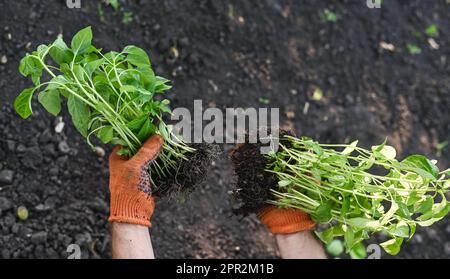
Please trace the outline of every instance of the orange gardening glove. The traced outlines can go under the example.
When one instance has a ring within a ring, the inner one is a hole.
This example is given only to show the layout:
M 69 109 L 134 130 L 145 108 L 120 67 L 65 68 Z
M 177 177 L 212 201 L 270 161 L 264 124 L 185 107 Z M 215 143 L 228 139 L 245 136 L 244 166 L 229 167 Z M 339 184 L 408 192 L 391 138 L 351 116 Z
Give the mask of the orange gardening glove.
M 312 229 L 315 225 L 315 222 L 311 220 L 310 216 L 298 209 L 282 209 L 272 205 L 266 207 L 259 211 L 257 215 L 261 222 L 267 226 L 269 230 L 272 234 L 289 234 Z
M 155 207 L 154 199 L 151 195 L 151 187 L 150 178 L 147 170 L 152 162 L 159 154 L 160 149 L 163 143 L 163 139 L 160 136 L 156 135 L 149 138 L 133 157 L 128 160 L 116 154 L 121 146 L 116 146 L 113 150 L 109 158 L 110 174 L 110 183 L 109 185 L 111 197 L 109 222 L 119 222 L 142 225 L 149 227 L 151 226 L 150 220 Z

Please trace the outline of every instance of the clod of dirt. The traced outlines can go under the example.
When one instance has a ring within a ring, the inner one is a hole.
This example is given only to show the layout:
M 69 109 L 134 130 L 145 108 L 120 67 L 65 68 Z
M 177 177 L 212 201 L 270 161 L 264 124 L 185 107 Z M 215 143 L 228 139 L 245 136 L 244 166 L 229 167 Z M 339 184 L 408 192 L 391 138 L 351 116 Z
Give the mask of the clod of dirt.
M 255 213 L 265 206 L 272 195 L 269 189 L 275 189 L 278 184 L 276 177 L 273 174 L 266 171 L 267 164 L 269 164 L 269 160 L 261 152 L 262 143 L 248 143 L 248 136 L 247 136 L 244 144 L 240 144 L 230 152 L 230 157 L 233 164 L 234 171 L 237 177 L 232 195 L 233 203 L 235 203 L 234 210 L 234 214 L 246 216 L 252 213 Z M 284 131 L 280 131 L 280 139 L 288 133 Z
M 219 146 L 213 144 L 201 143 L 199 144 L 191 144 L 190 146 L 197 150 L 193 153 L 187 155 L 187 160 L 182 161 L 176 173 L 168 177 L 154 180 L 156 186 L 152 194 L 157 197 L 170 197 L 168 198 L 176 197 L 180 195 L 185 195 L 194 191 L 194 190 L 202 185 L 206 178 L 210 167 L 213 160 L 217 158 L 221 152 Z
M 234 208 L 235 214 L 244 216 L 255 213 L 267 204 L 267 201 L 272 197 L 270 190 L 276 188 L 278 181 L 274 174 L 267 172 L 266 169 L 269 160 L 262 154 L 260 148 L 264 145 L 259 142 L 257 143 L 249 143 L 241 144 L 231 151 L 230 155 L 235 173 L 237 176 L 236 184 L 232 193 L 233 200 L 238 205 Z M 284 131 L 280 131 L 280 141 L 283 136 L 291 133 Z
M 1 171 L 0 172 L 0 183 L 12 183 L 14 175 L 14 171 L 10 170 L 3 170 Z
M 271 196 L 270 189 L 276 187 L 277 182 L 273 174 L 265 171 L 266 166 L 269 162 L 267 158 L 261 153 L 260 148 L 262 145 L 259 143 L 247 143 L 239 146 L 231 152 L 231 159 L 233 163 L 234 170 L 237 176 L 236 186 L 232 194 L 233 198 L 239 205 L 234 209 L 236 214 L 245 216 L 256 212 L 264 206 Z

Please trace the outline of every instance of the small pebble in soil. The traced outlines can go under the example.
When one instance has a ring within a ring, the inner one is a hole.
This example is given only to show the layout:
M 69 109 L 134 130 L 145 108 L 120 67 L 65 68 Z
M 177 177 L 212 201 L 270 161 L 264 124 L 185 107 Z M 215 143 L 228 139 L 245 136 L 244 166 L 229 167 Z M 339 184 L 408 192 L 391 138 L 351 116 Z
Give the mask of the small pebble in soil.
M 58 147 L 59 151 L 64 154 L 66 154 L 70 152 L 70 148 L 67 143 L 66 141 L 61 141 L 60 143 L 59 141 Z
M 8 259 L 10 258 L 10 254 L 9 250 L 5 249 L 3 249 L 1 253 L 1 257 L 4 259 Z
M 61 133 L 63 131 L 65 124 L 65 123 L 61 121 L 57 123 L 54 130 L 55 130 L 56 133 Z
M 2 57 L 1 55 L 0 62 L 2 64 L 6 64 L 8 61 L 7 57 L 4 55 Z
M 4 211 L 9 209 L 13 207 L 13 205 L 11 201 L 4 197 L 0 197 L 0 211 Z
M 422 235 L 418 234 L 416 234 L 414 235 L 414 239 L 417 243 L 421 243 L 423 242 L 423 238 Z
M 26 146 L 22 144 L 19 144 L 17 147 L 17 152 L 20 152 L 21 153 L 26 151 Z
M 447 255 L 450 255 L 450 242 L 447 242 L 444 247 L 444 250 Z
M 13 140 L 7 140 L 7 146 L 9 151 L 15 151 L 16 144 L 15 143 Z
M 14 172 L 14 171 L 6 169 L 1 171 L 0 172 L 0 183 L 4 183 L 9 184 L 13 182 Z
M 39 232 L 38 232 L 31 235 L 31 242 L 35 244 L 43 243 L 47 241 L 47 232 L 43 231 Z
M 105 155 L 105 151 L 102 147 L 96 146 L 94 149 L 95 154 L 99 157 L 104 157 Z
M 28 219 L 29 214 L 28 209 L 24 206 L 19 206 L 17 209 L 17 215 L 20 220 L 24 221 Z
M 43 204 L 39 204 L 34 208 L 38 211 L 44 211 L 52 209 L 49 207 L 51 206 L 48 206 Z

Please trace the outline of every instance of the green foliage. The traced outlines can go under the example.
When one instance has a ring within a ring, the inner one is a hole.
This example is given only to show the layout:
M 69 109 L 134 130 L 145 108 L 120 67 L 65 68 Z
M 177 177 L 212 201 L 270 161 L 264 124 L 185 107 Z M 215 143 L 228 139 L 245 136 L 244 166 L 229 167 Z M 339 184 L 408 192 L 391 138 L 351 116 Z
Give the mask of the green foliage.
M 176 170 L 179 161 L 186 159 L 185 154 L 194 150 L 178 140 L 171 131 L 171 127 L 166 125 L 163 120 L 163 115 L 171 113 L 168 100 L 158 100 L 156 94 L 162 94 L 170 88 L 169 80 L 155 75 L 151 67 L 150 59 L 145 51 L 135 46 L 127 46 L 120 52 L 113 51 L 104 53 L 91 44 L 93 37 L 91 27 L 86 27 L 78 32 L 72 39 L 69 48 L 60 36 L 52 44 L 39 46 L 36 51 L 26 55 L 20 62 L 19 70 L 21 74 L 32 79 L 34 87 L 23 90 L 15 100 L 14 105 L 16 112 L 23 118 L 28 118 L 32 113 L 32 98 L 34 94 L 38 94 L 38 101 L 48 112 L 55 116 L 60 113 L 63 100 L 65 100 L 74 125 L 81 135 L 86 138 L 89 145 L 94 149 L 89 137 L 96 136 L 104 143 L 121 144 L 119 153 L 128 156 L 135 154 L 139 148 L 148 137 L 155 134 L 161 134 L 165 141 L 158 160 L 154 165 L 156 174 L 161 177 Z M 45 76 L 49 76 L 49 80 L 40 82 Z
M 333 23 L 337 21 L 338 19 L 337 14 L 332 11 L 328 10 L 330 9 L 325 9 L 324 11 L 323 9 L 322 15 L 321 15 L 324 20 L 328 22 L 333 22 Z
M 308 138 L 297 138 L 286 136 L 281 140 L 279 152 L 268 155 L 270 162 L 266 170 L 275 174 L 279 179 L 278 188 L 273 190 L 274 198 L 269 202 L 281 207 L 298 208 L 310 214 L 314 221 L 326 225 L 327 229 L 315 233 L 328 246 L 338 251 L 335 239 L 343 239 L 346 252 L 353 258 L 366 258 L 365 250 L 361 243 L 364 239 L 368 239 L 372 233 L 385 233 L 392 239 L 381 244 L 386 252 L 393 255 L 398 253 L 403 242 L 413 237 L 417 226 L 429 226 L 445 217 L 449 211 L 449 205 L 445 193 L 450 190 L 449 170 L 440 171 L 434 162 L 421 155 L 412 155 L 400 161 L 396 159 L 396 150 L 385 143 L 375 146 L 368 150 L 358 146 L 358 140 L 348 144 L 321 144 Z
M 126 25 L 130 24 L 133 20 L 133 12 L 124 12 L 123 14 L 122 23 Z
M 115 10 L 117 11 L 120 7 L 120 4 L 118 0 L 107 0 L 107 4 L 111 5 L 114 9 Z
M 344 247 L 342 241 L 338 239 L 336 239 L 327 244 L 326 247 L 326 251 L 330 254 L 336 257 L 340 256 L 344 251 Z
M 260 97 L 258 100 L 260 104 L 266 105 L 270 104 L 270 100 L 268 98 L 264 97 Z
M 410 54 L 414 55 L 421 54 L 422 51 L 421 48 L 414 44 L 408 43 L 407 45 L 407 49 Z
M 426 28 L 425 33 L 427 36 L 432 37 L 437 37 L 438 33 L 438 29 L 436 25 L 437 24 L 432 24 Z

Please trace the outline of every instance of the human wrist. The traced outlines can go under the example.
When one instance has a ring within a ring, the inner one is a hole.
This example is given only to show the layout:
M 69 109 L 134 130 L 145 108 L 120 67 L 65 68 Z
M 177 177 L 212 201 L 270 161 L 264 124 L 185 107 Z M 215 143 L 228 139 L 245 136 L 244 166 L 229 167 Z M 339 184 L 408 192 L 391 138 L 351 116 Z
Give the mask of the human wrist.
M 108 220 L 110 222 L 116 222 L 140 225 L 148 227 L 151 227 L 151 218 L 155 207 L 155 203 L 154 198 L 145 193 L 141 192 L 134 193 L 131 196 L 129 193 L 119 192 L 111 196 L 110 211 L 110 216 Z

